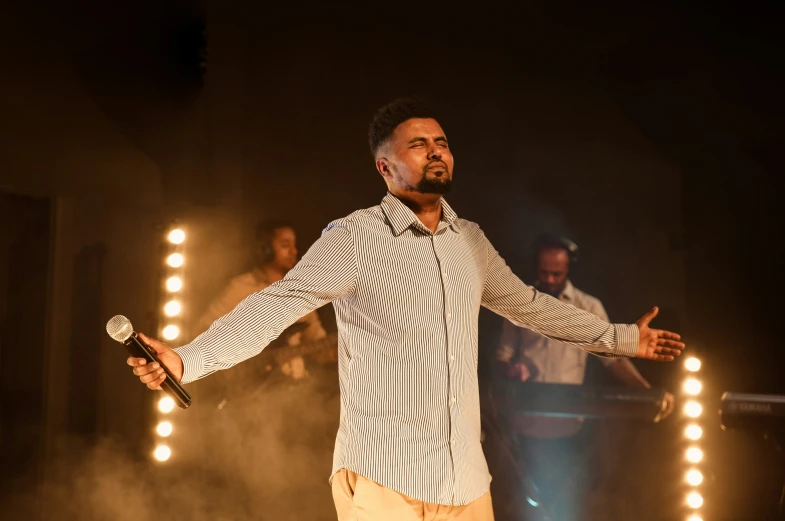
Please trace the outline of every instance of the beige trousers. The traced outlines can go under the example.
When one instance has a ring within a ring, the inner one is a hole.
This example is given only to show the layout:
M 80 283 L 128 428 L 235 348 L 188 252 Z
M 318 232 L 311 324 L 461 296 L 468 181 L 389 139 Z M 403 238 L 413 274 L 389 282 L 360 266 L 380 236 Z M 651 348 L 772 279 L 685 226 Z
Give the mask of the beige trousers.
M 424 502 L 410 498 L 374 482 L 360 475 L 346 469 L 341 469 L 332 478 L 332 492 L 339 521 L 494 521 L 490 492 L 489 492 L 465 506 L 448 506 Z

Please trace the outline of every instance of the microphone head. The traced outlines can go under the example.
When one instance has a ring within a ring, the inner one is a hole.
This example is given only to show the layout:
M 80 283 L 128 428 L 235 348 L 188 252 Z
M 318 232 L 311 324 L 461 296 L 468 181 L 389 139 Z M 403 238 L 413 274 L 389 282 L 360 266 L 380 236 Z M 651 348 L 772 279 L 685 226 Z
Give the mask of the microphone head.
M 121 315 L 116 315 L 107 322 L 106 329 L 110 337 L 119 342 L 124 343 L 133 333 L 133 327 L 129 319 Z

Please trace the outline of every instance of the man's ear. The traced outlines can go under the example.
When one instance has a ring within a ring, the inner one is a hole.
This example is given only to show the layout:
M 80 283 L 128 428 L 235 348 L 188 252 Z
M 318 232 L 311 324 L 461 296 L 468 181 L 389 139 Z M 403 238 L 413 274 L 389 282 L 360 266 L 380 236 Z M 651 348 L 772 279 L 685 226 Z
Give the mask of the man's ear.
M 388 159 L 382 157 L 377 158 L 375 163 L 377 170 L 384 179 L 388 179 L 392 178 L 392 174 L 390 170 L 390 165 Z

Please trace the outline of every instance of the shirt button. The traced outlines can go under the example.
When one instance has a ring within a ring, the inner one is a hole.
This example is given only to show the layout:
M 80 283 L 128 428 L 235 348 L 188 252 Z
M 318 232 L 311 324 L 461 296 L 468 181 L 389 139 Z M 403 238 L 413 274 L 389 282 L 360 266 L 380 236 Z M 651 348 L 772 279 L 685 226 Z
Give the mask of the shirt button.
M 447 320 L 450 320 L 452 315 L 451 314 L 449 311 L 446 315 Z
M 450 360 L 454 361 L 455 360 L 455 356 L 453 355 L 451 355 L 450 358 Z
M 452 400 L 453 403 L 457 403 L 457 398 L 455 397 L 453 397 Z

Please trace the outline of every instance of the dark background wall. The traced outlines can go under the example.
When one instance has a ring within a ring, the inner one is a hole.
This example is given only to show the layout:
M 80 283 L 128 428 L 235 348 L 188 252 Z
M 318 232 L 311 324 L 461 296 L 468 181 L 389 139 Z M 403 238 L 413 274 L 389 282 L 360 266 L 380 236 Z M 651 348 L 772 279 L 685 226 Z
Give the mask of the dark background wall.
M 313 242 L 328 221 L 377 202 L 385 194 L 364 142 L 368 119 L 379 105 L 399 95 L 423 95 L 437 104 L 456 157 L 456 190 L 448 199 L 461 216 L 478 221 L 515 270 L 530 281 L 529 244 L 543 230 L 566 233 L 582 246 L 583 260 L 573 277 L 578 286 L 601 298 L 614 321 L 632 321 L 654 303 L 663 309 L 657 324 L 682 331 L 704 362 L 711 414 L 722 390 L 785 393 L 780 373 L 785 356 L 779 346 L 779 295 L 783 286 L 778 176 L 782 171 L 782 56 L 774 9 L 747 5 L 742 11 L 666 5 L 608 10 L 570 6 L 528 7 L 478 13 L 444 13 L 444 7 L 386 5 L 370 10 L 304 9 L 297 13 L 251 4 L 165 2 L 103 3 L 87 1 L 76 5 L 3 5 L 3 73 L 0 83 L 0 192 L 47 200 L 52 209 L 48 326 L 42 355 L 46 367 L 40 430 L 41 456 L 31 472 L 45 475 L 61 446 L 77 439 L 110 437 L 131 448 L 145 446 L 152 398 L 130 379 L 114 344 L 94 328 L 119 311 L 133 317 L 139 329 L 155 327 L 160 261 L 157 248 L 164 226 L 177 217 L 189 231 L 189 316 L 194 317 L 229 276 L 243 269 L 252 223 L 263 217 L 284 217 L 296 224 L 302 248 Z M 739 519 L 755 503 L 762 519 L 771 510 L 774 469 L 755 439 L 720 431 L 716 419 L 707 440 L 712 457 L 711 512 L 715 519 Z M 673 388 L 682 376 L 678 366 L 639 363 L 640 370 L 657 386 Z M 499 318 L 483 312 L 481 344 L 487 354 L 494 348 Z M 645 438 L 651 443 L 678 433 L 675 421 Z M 682 454 L 665 444 L 675 466 Z

